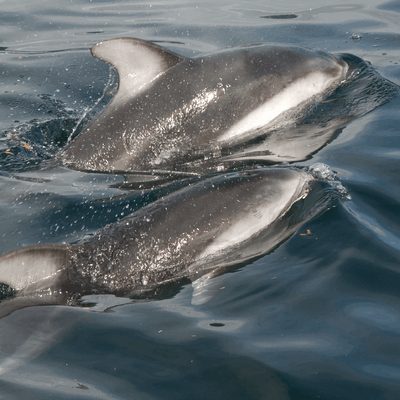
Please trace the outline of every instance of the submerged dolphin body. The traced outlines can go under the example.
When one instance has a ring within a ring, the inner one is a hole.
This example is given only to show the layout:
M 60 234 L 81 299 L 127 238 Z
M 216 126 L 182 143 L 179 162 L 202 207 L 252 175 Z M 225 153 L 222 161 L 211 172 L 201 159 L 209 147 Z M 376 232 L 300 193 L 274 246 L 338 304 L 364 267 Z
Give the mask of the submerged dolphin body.
M 152 43 L 137 39 L 123 38 L 101 42 L 92 48 L 92 55 L 111 64 L 117 69 L 119 77 L 118 91 L 106 109 L 79 135 L 71 142 L 59 156 L 63 163 L 77 169 L 106 171 L 192 170 L 196 164 L 221 153 L 231 156 L 235 154 L 237 146 L 253 142 L 262 134 L 296 119 L 300 111 L 329 93 L 347 77 L 348 65 L 344 60 L 326 53 L 293 47 L 282 47 L 266 45 L 235 49 L 191 59 L 174 54 Z M 285 143 L 285 135 L 281 136 L 282 150 L 275 141 L 272 146 L 270 159 L 267 151 L 263 151 L 264 158 L 273 161 L 294 161 L 306 158 L 327 142 L 333 135 L 313 143 L 312 134 L 309 141 L 303 141 L 292 153 Z
M 157 289 L 161 285 L 186 279 L 195 280 L 205 274 L 215 274 L 235 265 L 241 264 L 265 254 L 294 233 L 297 228 L 327 206 L 328 193 L 311 174 L 297 169 L 268 168 L 216 176 L 197 182 L 156 201 L 117 223 L 106 226 L 85 242 L 69 245 L 48 245 L 27 248 L 6 254 L 0 258 L 0 280 L 3 284 L 3 297 L 15 297 L 0 304 L 0 314 L 11 312 L 15 308 L 38 303 L 73 303 L 83 295 L 99 293 L 129 296 Z

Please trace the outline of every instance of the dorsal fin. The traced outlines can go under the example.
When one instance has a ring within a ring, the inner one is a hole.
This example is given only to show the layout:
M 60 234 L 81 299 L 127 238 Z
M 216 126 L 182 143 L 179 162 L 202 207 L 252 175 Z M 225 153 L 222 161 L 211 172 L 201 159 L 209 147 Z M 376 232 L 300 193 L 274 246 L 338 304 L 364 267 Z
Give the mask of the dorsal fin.
M 183 58 L 158 46 L 153 43 L 134 38 L 117 38 L 101 42 L 97 44 L 91 49 L 92 55 L 112 65 L 117 69 L 119 76 L 119 87 L 118 92 L 114 98 L 114 102 L 134 97 L 149 87 L 152 82 L 161 74 L 178 63 L 183 60 Z
M 56 279 L 57 274 L 65 265 L 67 254 L 67 245 L 47 245 L 45 246 L 29 247 L 6 254 L 0 258 L 0 282 L 9 286 L 16 291 L 23 291 L 28 288 L 36 285 L 40 286 L 40 282 L 47 279 L 52 278 Z

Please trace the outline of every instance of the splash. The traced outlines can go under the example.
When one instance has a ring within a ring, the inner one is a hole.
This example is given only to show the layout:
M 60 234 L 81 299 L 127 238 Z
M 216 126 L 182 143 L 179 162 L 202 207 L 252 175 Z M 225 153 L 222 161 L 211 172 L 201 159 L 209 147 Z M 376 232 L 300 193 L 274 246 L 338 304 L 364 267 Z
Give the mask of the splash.
M 343 185 L 339 179 L 337 173 L 330 168 L 327 164 L 321 163 L 315 163 L 308 167 L 307 171 L 317 179 L 327 183 L 327 184 L 339 194 L 342 199 L 351 200 L 351 197 L 348 191 Z

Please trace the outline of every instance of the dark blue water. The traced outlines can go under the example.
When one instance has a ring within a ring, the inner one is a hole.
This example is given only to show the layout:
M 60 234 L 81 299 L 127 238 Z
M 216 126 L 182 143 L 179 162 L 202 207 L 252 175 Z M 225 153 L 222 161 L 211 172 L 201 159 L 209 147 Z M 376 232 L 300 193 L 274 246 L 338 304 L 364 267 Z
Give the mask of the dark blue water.
M 138 301 L 107 310 L 60 306 L 31 307 L 20 310 L 0 320 L 0 398 L 9 399 L 347 399 L 400 399 L 400 221 L 399 217 L 400 181 L 400 96 L 394 95 L 385 104 L 347 124 L 338 137 L 299 167 L 321 162 L 335 170 L 351 196 L 304 226 L 300 231 L 270 254 L 238 270 L 212 279 L 209 289 L 213 296 L 206 304 L 192 305 L 192 286 L 183 286 L 161 299 Z M 400 6 L 398 1 L 331 4 L 322 0 L 298 2 L 227 1 L 192 3 L 179 1 L 150 3 L 122 1 L 36 1 L 0 2 L 0 187 L 0 253 L 29 244 L 75 241 L 157 199 L 166 189 L 125 190 L 123 176 L 77 172 L 60 166 L 45 167 L 59 149 L 111 98 L 117 79 L 108 66 L 91 57 L 87 48 L 108 37 L 130 36 L 163 42 L 166 47 L 183 55 L 191 56 L 229 47 L 259 43 L 292 44 L 335 53 L 351 53 L 370 62 L 382 76 L 400 85 Z M 100 298 L 99 303 L 104 305 L 111 298 Z

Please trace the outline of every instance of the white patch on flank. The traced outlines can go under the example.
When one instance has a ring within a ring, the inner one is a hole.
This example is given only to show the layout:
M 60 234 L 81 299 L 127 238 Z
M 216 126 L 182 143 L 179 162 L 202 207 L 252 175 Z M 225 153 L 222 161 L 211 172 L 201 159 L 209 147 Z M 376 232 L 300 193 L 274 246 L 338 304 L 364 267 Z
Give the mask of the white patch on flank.
M 281 114 L 295 107 L 328 89 L 332 84 L 338 80 L 338 76 L 333 77 L 322 72 L 312 72 L 304 77 L 293 82 L 279 93 L 274 96 L 246 116 L 218 138 L 219 141 L 224 141 L 232 139 L 243 134 L 263 127 L 271 122 Z
M 1 258 L 0 261 L 0 281 L 10 286 L 16 290 L 21 290 L 44 279 L 49 278 L 57 273 L 59 267 L 60 267 L 56 257 L 50 256 L 42 256 L 31 254 L 28 250 L 25 254 L 22 250 L 21 252 L 12 253 Z
M 264 230 L 276 220 L 285 214 L 289 209 L 291 205 L 301 198 L 307 195 L 306 187 L 311 178 L 305 174 L 295 173 L 292 178 L 288 178 L 279 182 L 279 186 L 274 187 L 274 193 L 268 193 L 268 199 L 260 199 L 259 203 L 257 207 L 244 213 L 239 213 L 238 218 L 209 245 L 200 255 L 198 259 L 206 257 L 247 240 L 252 236 Z

